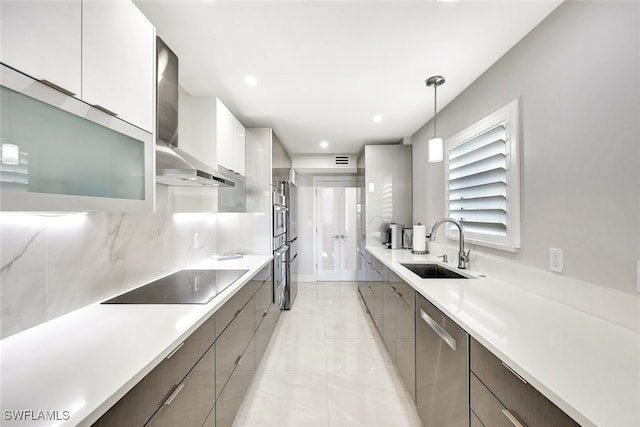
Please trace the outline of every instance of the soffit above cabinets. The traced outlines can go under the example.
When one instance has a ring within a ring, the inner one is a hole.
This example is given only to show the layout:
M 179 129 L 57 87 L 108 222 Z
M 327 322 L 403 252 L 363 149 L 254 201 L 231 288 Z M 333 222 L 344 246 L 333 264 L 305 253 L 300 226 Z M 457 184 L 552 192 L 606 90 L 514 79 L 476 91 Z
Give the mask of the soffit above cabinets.
M 424 84 L 426 77 L 437 74 L 446 76 L 447 84 L 438 92 L 440 109 L 468 86 L 559 5 L 561 1 L 462 1 L 458 2 L 312 1 L 262 2 L 240 1 L 139 1 L 135 2 L 157 28 L 157 32 L 178 55 L 181 62 L 181 85 L 192 96 L 218 96 L 246 127 L 273 127 L 288 153 L 358 153 L 364 144 L 393 142 L 413 133 L 433 116 L 433 93 Z M 248 86 L 244 79 L 250 75 L 257 79 L 257 86 Z M 325 151 L 318 145 L 323 139 L 329 143 Z

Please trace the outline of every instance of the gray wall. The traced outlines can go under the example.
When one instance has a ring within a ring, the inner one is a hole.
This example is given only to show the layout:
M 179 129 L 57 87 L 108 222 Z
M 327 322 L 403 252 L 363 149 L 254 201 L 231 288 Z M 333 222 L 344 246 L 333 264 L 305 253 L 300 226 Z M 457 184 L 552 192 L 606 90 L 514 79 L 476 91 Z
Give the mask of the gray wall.
M 448 138 L 516 98 L 521 98 L 522 158 L 522 248 L 515 254 L 478 247 L 472 250 L 494 255 L 543 270 L 548 270 L 549 247 L 564 249 L 564 274 L 569 277 L 629 292 L 636 292 L 636 265 L 640 255 L 640 2 L 564 2 L 544 21 L 437 115 L 439 135 Z M 411 136 L 414 147 L 414 220 L 431 224 L 444 215 L 444 164 L 427 164 L 426 159 L 426 142 L 433 132 L 430 122 Z M 443 232 L 437 241 L 445 241 Z

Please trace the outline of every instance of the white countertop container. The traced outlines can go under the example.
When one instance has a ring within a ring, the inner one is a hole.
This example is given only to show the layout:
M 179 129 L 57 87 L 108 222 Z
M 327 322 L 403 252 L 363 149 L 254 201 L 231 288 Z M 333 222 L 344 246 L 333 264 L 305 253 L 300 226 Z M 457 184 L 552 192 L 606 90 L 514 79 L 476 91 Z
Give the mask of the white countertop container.
M 422 279 L 401 265 L 402 263 L 439 262 L 433 255 L 414 255 L 408 250 L 394 250 L 368 245 L 366 250 L 425 297 L 570 416 L 584 426 L 640 427 L 640 333 L 613 323 L 492 277 L 473 279 Z M 456 271 L 455 260 L 445 265 Z M 480 274 L 472 269 L 465 271 L 474 276 Z
M 208 259 L 193 265 L 189 269 L 247 269 L 246 273 L 207 304 L 117 304 L 103 305 L 96 303 L 6 338 L 0 341 L 1 387 L 0 399 L 2 410 L 0 426 L 60 426 L 91 425 L 194 331 L 258 272 L 271 261 L 272 256 L 245 256 L 240 259 L 220 261 Z M 6 411 L 34 411 L 28 418 L 36 418 L 39 411 L 56 411 L 57 421 L 26 420 L 20 421 L 8 421 Z M 64 420 L 66 414 L 62 411 L 68 411 L 69 419 Z

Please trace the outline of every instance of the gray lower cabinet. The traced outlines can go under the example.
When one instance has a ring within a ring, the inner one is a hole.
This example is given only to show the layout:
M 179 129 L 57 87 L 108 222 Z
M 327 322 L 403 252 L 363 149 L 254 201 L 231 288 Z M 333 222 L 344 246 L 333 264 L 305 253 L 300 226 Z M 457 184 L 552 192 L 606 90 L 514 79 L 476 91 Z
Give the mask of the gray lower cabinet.
M 231 375 L 238 365 L 243 357 L 246 349 L 254 334 L 254 317 L 253 298 L 237 315 L 225 330 L 218 338 L 216 342 L 218 351 L 215 364 L 216 366 L 216 398 L 219 397 L 224 387 Z
M 442 313 L 432 304 L 420 295 L 417 295 L 415 316 L 416 332 L 416 406 L 424 427 L 464 427 L 469 426 L 469 365 L 468 361 L 469 337 L 467 333 Z
M 155 368 L 136 385 L 93 425 L 102 427 L 111 426 L 116 427 L 125 425 L 134 426 L 143 426 L 154 414 L 170 394 L 181 382 L 196 363 L 213 343 L 215 330 L 214 325 L 214 317 L 212 316 L 172 352 Z
M 174 388 L 160 408 L 146 425 L 148 427 L 201 426 L 214 406 L 215 402 L 215 344 L 205 354 L 181 383 Z
M 358 282 L 358 289 L 369 313 L 398 371 L 400 377 L 413 398 L 424 427 L 514 427 L 574 427 L 578 424 L 483 346 L 401 279 L 380 264 L 378 260 L 360 255 L 365 266 L 364 279 Z
M 255 371 L 239 369 L 232 374 L 223 391 L 216 402 L 216 419 L 215 423 L 216 427 L 230 427 L 233 423 L 235 417 L 253 377 Z
M 514 372 L 496 356 L 478 342 L 472 338 L 470 351 L 471 357 L 471 410 L 485 426 L 503 426 L 513 427 L 514 421 L 530 427 L 538 426 L 551 427 L 571 427 L 579 425 L 560 409 Z
M 358 282 L 358 289 L 373 321 L 376 326 L 405 386 L 415 402 L 415 321 L 414 317 L 415 297 L 415 292 L 411 286 L 406 283 L 387 268 L 373 262 L 367 264 L 367 272 L 366 277 L 370 280 Z
M 391 292 L 391 296 L 394 300 L 393 320 L 394 328 L 393 334 L 395 341 L 395 364 L 401 379 L 409 392 L 411 397 L 415 402 L 415 376 L 416 372 L 415 359 L 416 340 L 415 335 L 415 291 L 408 284 L 391 272 L 390 272 L 388 286 Z M 385 316 L 384 323 L 385 329 L 388 321 Z
M 385 282 L 384 286 L 382 288 L 382 327 L 381 334 L 383 342 L 393 362 L 396 363 L 396 339 L 397 327 L 396 329 L 397 316 L 401 308 L 402 303 L 399 298 L 388 283 Z
M 230 426 L 233 421 L 277 322 L 280 312 L 273 300 L 272 267 L 269 263 L 221 307 L 201 326 L 94 424 L 99 427 L 119 427 L 124 426 L 145 427 L 201 427 Z

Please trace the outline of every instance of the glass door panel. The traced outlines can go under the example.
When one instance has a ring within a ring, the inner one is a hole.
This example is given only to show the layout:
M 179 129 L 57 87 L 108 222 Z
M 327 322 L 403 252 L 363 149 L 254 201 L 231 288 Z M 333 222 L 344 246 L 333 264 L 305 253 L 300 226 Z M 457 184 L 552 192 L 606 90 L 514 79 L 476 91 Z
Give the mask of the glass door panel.
M 332 183 L 335 187 L 319 187 L 317 193 L 317 215 L 316 219 L 318 227 L 317 234 L 317 281 L 354 281 L 357 277 L 357 231 L 356 227 L 357 221 L 356 211 L 357 205 L 357 188 L 341 186 L 337 183 Z

